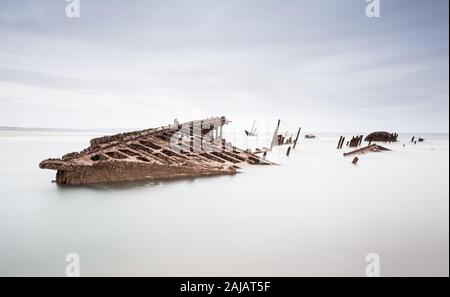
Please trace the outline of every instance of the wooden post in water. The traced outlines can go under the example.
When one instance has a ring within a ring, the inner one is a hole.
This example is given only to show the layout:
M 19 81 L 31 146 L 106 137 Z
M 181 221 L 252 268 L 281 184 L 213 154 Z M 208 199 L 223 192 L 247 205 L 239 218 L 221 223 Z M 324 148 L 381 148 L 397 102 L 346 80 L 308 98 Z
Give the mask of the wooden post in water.
M 287 150 L 286 156 L 287 155 L 289 157 L 291 149 L 291 146 L 289 146 Z
M 337 149 L 340 149 L 342 138 L 342 136 L 340 136 L 337 147 Z
M 298 131 L 297 135 L 294 142 L 293 148 L 294 150 L 298 141 L 301 130 L 301 126 Z

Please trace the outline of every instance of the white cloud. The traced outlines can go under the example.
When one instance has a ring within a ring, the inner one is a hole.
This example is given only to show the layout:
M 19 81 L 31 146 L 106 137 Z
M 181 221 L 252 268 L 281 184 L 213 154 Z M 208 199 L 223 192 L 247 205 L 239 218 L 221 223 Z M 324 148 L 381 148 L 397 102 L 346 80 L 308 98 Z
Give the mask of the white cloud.
M 260 1 L 162 1 L 135 1 L 131 3 L 120 1 L 82 1 L 82 17 L 76 20 L 64 18 L 64 4 L 29 2 L 21 7 L 14 1 L 6 1 L 0 19 L 0 125 L 83 127 L 143 127 L 165 123 L 173 117 L 226 114 L 232 117 L 245 117 L 249 114 L 270 118 L 279 116 L 296 125 L 300 122 L 317 130 L 370 130 L 385 127 L 393 130 L 448 131 L 448 28 L 441 25 L 448 21 L 448 12 L 442 13 L 448 2 L 438 0 L 434 7 L 420 0 L 384 5 L 381 18 L 375 22 L 364 16 L 364 1 L 271 1 Z

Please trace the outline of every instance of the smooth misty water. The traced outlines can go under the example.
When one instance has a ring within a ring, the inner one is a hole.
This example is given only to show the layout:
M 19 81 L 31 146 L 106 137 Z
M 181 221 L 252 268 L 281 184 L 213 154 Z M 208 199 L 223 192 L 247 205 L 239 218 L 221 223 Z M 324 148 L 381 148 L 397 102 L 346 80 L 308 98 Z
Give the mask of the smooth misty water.
M 72 188 L 58 186 L 51 182 L 56 172 L 40 170 L 37 164 L 43 159 L 82 149 L 94 135 L 75 133 L 0 133 L 0 276 L 25 275 L 65 275 L 65 254 L 73 252 L 80 254 L 82 275 L 209 276 L 327 276 L 364 275 L 366 254 L 373 252 L 380 254 L 382 275 L 449 275 L 449 135 L 425 135 L 427 142 L 415 145 L 409 144 L 410 135 L 401 135 L 402 144 L 386 145 L 394 151 L 363 155 L 358 166 L 351 165 L 352 158 L 345 158 L 335 149 L 339 135 L 322 135 L 316 140 L 302 140 L 289 159 L 285 157 L 286 148 L 277 148 L 268 157 L 282 165 L 271 167 L 246 167 L 244 173 L 233 176 L 181 180 L 170 182 L 130 184 L 121 186 Z M 236 139 L 235 143 L 250 147 L 255 139 Z M 258 140 L 258 146 L 268 145 L 265 140 Z

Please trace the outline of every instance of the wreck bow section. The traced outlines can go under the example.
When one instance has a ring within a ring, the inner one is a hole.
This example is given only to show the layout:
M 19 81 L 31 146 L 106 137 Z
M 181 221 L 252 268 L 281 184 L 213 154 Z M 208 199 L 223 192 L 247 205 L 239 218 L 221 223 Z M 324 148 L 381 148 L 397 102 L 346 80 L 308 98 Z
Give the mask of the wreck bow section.
M 58 159 L 48 159 L 41 162 L 39 166 L 43 169 L 57 170 L 56 182 L 60 184 L 78 185 L 87 184 L 163 179 L 231 174 L 235 174 L 242 164 L 263 165 L 268 165 L 272 163 L 249 152 L 235 147 L 223 138 L 223 126 L 230 122 L 224 117 L 217 117 L 198 121 L 193 121 L 181 124 L 176 120 L 173 125 L 150 129 L 119 134 L 92 139 L 89 147 L 80 152 L 69 153 Z

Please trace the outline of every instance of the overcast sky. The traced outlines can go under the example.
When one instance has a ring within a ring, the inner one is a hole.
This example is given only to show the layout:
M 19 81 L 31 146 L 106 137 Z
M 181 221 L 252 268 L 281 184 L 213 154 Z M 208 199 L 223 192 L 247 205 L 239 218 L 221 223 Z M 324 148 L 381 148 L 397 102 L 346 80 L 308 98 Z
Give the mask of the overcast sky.
M 81 0 L 81 18 L 66 18 L 64 0 L 0 0 L 0 125 L 38 127 L 89 128 L 123 127 L 142 128 L 166 124 L 177 117 L 180 121 L 216 115 L 226 115 L 232 119 L 274 119 L 279 117 L 292 126 L 301 125 L 310 131 L 369 131 L 381 129 L 404 132 L 448 132 L 449 110 L 449 63 L 448 0 L 381 0 L 381 17 L 377 19 L 365 17 L 365 0 L 203 0 L 161 0 L 157 1 Z

